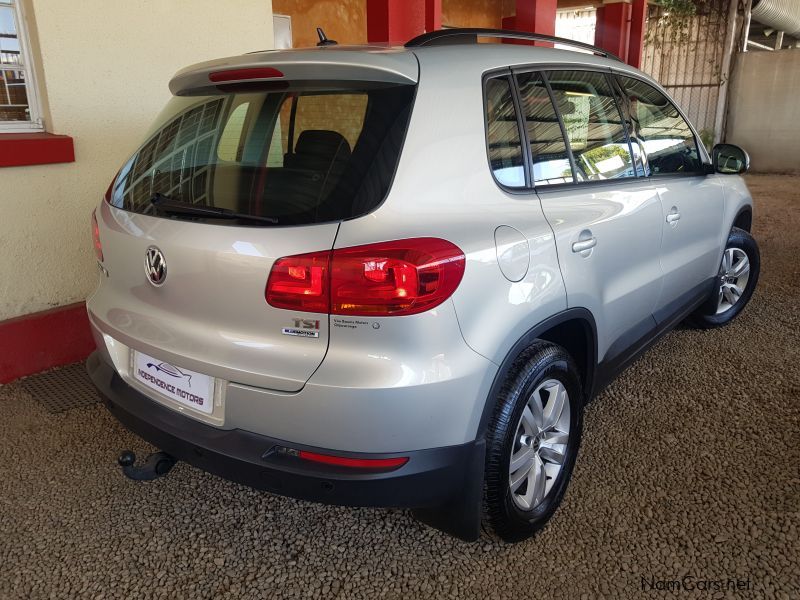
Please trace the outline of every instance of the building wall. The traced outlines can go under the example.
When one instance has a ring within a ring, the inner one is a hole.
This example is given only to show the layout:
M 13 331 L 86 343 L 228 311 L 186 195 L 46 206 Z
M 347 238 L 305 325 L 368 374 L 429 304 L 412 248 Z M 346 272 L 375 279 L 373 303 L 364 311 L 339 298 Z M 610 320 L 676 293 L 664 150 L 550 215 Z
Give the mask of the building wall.
M 800 103 L 797 98 L 800 87 L 800 49 L 787 49 L 774 52 L 749 52 L 737 55 L 730 94 L 726 141 L 742 146 L 750 154 L 753 171 L 800 173 L 800 164 L 798 160 L 798 124 L 800 120 Z
M 145 129 L 169 97 L 168 81 L 177 69 L 198 61 L 272 47 L 271 1 L 267 0 L 236 0 L 236 10 L 221 10 L 217 0 L 138 0 L 134 2 L 95 0 L 68 3 L 61 0 L 25 0 L 32 42 L 38 63 L 47 130 L 74 137 L 76 163 L 0 168 L 0 320 L 82 300 L 93 289 L 97 277 L 89 227 L 90 214 L 122 162 L 138 145 Z
M 275 14 L 291 15 L 292 22 L 293 44 L 295 48 L 312 46 L 317 43 L 316 27 L 321 26 L 328 37 L 344 44 L 365 44 L 367 39 L 366 0 L 273 0 L 273 10 Z M 442 0 L 442 22 L 444 26 L 500 28 L 502 17 L 513 15 L 515 10 L 515 0 Z
M 292 23 L 293 47 L 297 48 L 313 46 L 318 42 L 316 27 L 322 27 L 328 38 L 335 40 L 341 44 L 365 44 L 367 39 L 366 0 L 272 0 L 274 14 L 291 15 Z
M 514 13 L 514 0 L 442 0 L 442 22 L 444 26 L 457 27 L 471 27 L 500 28 L 503 17 Z

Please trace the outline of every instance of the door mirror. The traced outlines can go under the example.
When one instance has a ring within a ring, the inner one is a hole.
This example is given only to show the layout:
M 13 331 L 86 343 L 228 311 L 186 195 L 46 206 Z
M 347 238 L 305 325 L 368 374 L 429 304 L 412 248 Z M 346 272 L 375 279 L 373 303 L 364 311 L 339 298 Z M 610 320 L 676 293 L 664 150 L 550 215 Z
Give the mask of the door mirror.
M 712 158 L 715 171 L 722 174 L 740 174 L 746 172 L 749 168 L 750 161 L 749 156 L 746 151 L 738 146 L 731 144 L 716 144 L 712 150 Z

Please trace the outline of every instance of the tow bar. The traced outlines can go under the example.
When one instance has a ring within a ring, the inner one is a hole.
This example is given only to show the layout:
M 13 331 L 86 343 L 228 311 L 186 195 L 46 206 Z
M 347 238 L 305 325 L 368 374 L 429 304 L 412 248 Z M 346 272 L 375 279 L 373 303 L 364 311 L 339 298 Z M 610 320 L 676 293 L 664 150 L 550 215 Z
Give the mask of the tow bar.
M 174 457 L 162 451 L 150 454 L 142 465 L 138 466 L 135 465 L 136 459 L 135 453 L 129 450 L 125 450 L 120 455 L 118 459 L 118 463 L 122 469 L 124 475 L 130 479 L 140 481 L 147 481 L 156 479 L 165 475 L 170 471 L 177 461 Z

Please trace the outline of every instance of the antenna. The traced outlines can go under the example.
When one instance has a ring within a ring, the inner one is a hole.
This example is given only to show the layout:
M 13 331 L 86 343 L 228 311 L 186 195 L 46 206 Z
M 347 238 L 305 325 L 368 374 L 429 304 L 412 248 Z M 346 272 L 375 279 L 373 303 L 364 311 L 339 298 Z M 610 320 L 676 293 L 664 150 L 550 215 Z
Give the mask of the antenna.
M 317 44 L 318 47 L 321 47 L 333 45 L 337 45 L 339 43 L 334 40 L 328 39 L 326 35 L 321 27 L 317 27 L 316 31 L 320 41 Z

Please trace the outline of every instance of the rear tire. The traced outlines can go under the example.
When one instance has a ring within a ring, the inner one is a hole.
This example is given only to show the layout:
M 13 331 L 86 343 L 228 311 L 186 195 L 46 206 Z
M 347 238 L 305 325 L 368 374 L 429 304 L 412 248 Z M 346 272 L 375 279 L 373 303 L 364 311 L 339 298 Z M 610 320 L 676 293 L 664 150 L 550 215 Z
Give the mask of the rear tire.
M 733 227 L 727 240 L 716 283 L 707 301 L 687 319 L 687 323 L 696 328 L 709 329 L 724 326 L 735 318 L 744 308 L 751 298 L 758 281 L 760 270 L 760 255 L 757 243 L 749 233 L 741 229 Z
M 485 521 L 492 532 L 508 543 L 520 541 L 531 536 L 543 527 L 552 516 L 562 500 L 572 473 L 581 439 L 583 404 L 582 386 L 575 363 L 564 349 L 554 344 L 541 341 L 535 343 L 517 359 L 497 399 L 496 407 L 488 425 L 484 495 Z

